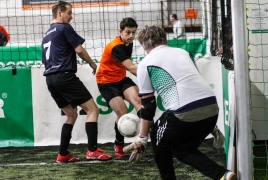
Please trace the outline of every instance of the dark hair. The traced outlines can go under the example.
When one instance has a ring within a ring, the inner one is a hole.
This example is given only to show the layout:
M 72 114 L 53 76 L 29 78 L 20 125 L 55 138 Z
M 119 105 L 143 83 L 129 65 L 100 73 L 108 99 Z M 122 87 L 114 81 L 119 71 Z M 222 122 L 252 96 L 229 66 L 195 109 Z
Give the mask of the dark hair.
M 67 7 L 65 6 L 69 5 L 71 7 L 73 6 L 68 2 L 63 1 L 59 1 L 53 5 L 52 10 L 53 18 L 56 18 L 57 14 L 57 10 L 59 9 L 63 12 L 67 10 Z
M 127 17 L 129 18 L 124 18 L 120 23 L 120 29 L 123 30 L 126 28 L 124 27 L 136 27 L 137 29 L 138 26 L 136 22 L 133 18 Z
M 171 14 L 171 15 L 174 19 L 178 20 L 177 15 L 178 14 Z
M 147 26 L 139 32 L 138 36 L 137 38 L 141 45 L 143 46 L 144 50 L 150 49 L 155 47 L 157 45 L 166 45 L 167 43 L 167 39 L 165 31 L 161 28 L 153 25 L 154 26 Z

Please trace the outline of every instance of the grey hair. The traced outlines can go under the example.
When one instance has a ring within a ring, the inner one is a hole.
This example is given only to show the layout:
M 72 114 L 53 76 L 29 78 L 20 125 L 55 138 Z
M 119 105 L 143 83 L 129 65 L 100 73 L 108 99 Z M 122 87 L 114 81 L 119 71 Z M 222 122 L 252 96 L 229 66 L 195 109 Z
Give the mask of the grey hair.
M 153 48 L 158 45 L 167 45 L 167 36 L 164 30 L 162 28 L 152 25 L 154 26 L 147 26 L 139 32 L 137 39 L 139 39 L 138 40 L 145 50 L 147 50 Z

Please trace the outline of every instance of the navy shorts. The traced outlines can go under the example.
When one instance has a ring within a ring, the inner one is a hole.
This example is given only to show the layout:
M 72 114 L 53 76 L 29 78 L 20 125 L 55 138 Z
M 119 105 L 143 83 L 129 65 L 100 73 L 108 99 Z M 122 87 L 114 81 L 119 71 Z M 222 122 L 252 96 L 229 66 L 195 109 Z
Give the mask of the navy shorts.
M 69 104 L 74 108 L 84 103 L 92 98 L 91 94 L 88 90 L 76 75 L 74 72 L 60 72 L 62 73 L 58 73 L 46 75 L 46 81 L 48 89 L 59 108 L 63 108 Z
M 105 100 L 107 103 L 108 106 L 110 101 L 113 97 L 120 96 L 124 98 L 123 92 L 130 87 L 134 86 L 138 86 L 128 77 L 127 77 L 122 80 L 118 82 L 114 83 L 104 84 L 98 84 L 98 88 L 102 96 Z

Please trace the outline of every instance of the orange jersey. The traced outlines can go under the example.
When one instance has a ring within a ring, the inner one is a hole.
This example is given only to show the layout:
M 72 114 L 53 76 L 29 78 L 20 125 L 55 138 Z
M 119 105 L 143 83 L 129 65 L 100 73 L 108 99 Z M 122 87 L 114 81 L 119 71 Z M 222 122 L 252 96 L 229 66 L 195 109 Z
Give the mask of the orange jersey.
M 120 36 L 117 36 L 117 37 L 107 44 L 102 55 L 102 58 L 100 62 L 100 66 L 96 74 L 96 80 L 98 84 L 105 84 L 118 82 L 122 80 L 126 77 L 126 69 L 122 64 L 123 61 L 131 58 L 131 56 L 133 44 L 132 45 L 128 47 L 124 45 L 124 44 L 120 38 Z M 122 55 L 121 57 L 118 53 L 119 48 L 121 51 Z M 114 51 L 116 47 L 117 51 L 117 54 L 115 54 L 115 50 L 113 53 L 113 49 Z M 114 55 L 116 55 L 116 60 Z

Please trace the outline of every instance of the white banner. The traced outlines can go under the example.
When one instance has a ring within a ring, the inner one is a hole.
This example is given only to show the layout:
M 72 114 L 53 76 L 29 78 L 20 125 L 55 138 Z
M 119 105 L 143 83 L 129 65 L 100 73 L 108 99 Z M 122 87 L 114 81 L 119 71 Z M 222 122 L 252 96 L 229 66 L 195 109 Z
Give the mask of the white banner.
M 202 76 L 213 90 L 216 96 L 219 108 L 219 115 L 217 125 L 218 127 L 224 135 L 224 127 L 223 112 L 224 114 L 223 105 L 223 98 L 222 77 L 221 66 L 222 66 L 220 57 L 212 56 L 214 57 L 205 58 L 201 58 L 196 61 L 196 64 L 200 73 Z M 208 138 L 212 137 L 212 135 L 209 135 Z
M 32 67 L 32 83 L 33 105 L 34 131 L 35 146 L 54 145 L 59 145 L 61 129 L 66 117 L 61 115 L 61 111 L 56 104 L 50 95 L 46 85 L 45 78 L 43 75 L 44 69 L 43 67 Z M 113 111 L 107 114 L 101 113 L 107 111 L 108 108 L 100 103 L 97 99 L 100 95 L 96 82 L 95 77 L 92 73 L 92 69 L 87 65 L 80 65 L 78 69 L 77 75 L 89 90 L 93 97 L 100 110 L 100 113 L 98 121 L 98 143 L 114 142 L 115 133 L 114 132 L 114 123 L 116 119 L 116 115 Z M 85 125 L 86 115 L 79 115 L 76 122 L 73 130 L 72 135 L 71 143 L 75 144 L 82 143 L 87 143 L 87 137 L 85 131 Z M 128 73 L 128 76 L 136 83 L 136 77 Z M 163 111 L 157 109 L 156 118 L 160 116 Z M 125 138 L 125 142 L 129 142 L 133 141 L 133 138 Z M 136 114 L 136 110 L 132 110 L 131 113 Z M 82 109 L 78 106 L 78 113 Z M 128 102 L 125 103 L 129 106 Z
M 47 88 L 43 74 L 44 70 L 44 67 L 32 67 L 32 85 L 33 107 L 34 131 L 34 141 L 35 146 L 55 145 L 59 145 L 62 125 L 65 121 L 66 117 L 61 115 L 61 111 L 52 98 Z M 92 69 L 86 64 L 84 65 L 79 65 L 77 75 L 89 90 L 100 110 L 100 113 L 98 123 L 98 143 L 114 142 L 114 124 L 116 117 L 115 113 L 112 110 L 109 114 L 108 109 L 100 95 L 96 82 L 95 77 L 92 73 Z M 220 78 L 221 80 L 221 64 L 219 58 L 213 58 L 209 59 L 201 59 L 196 62 L 202 75 L 203 73 L 205 79 L 210 85 L 216 94 L 220 109 L 220 114 L 218 122 L 218 127 L 222 130 L 223 126 L 222 111 L 222 88 Z M 79 115 L 73 130 L 72 135 L 71 143 L 75 144 L 82 143 L 87 143 L 87 137 L 85 131 L 85 125 L 86 115 Z M 155 118 L 156 120 L 163 112 L 159 104 L 159 100 L 157 101 L 158 107 Z M 136 83 L 136 77 L 127 72 L 127 75 Z M 133 138 L 125 138 L 125 142 L 129 142 L 133 141 Z M 130 112 L 136 114 L 135 109 Z M 78 115 L 81 109 L 78 106 Z M 126 102 L 127 106 L 130 105 Z

